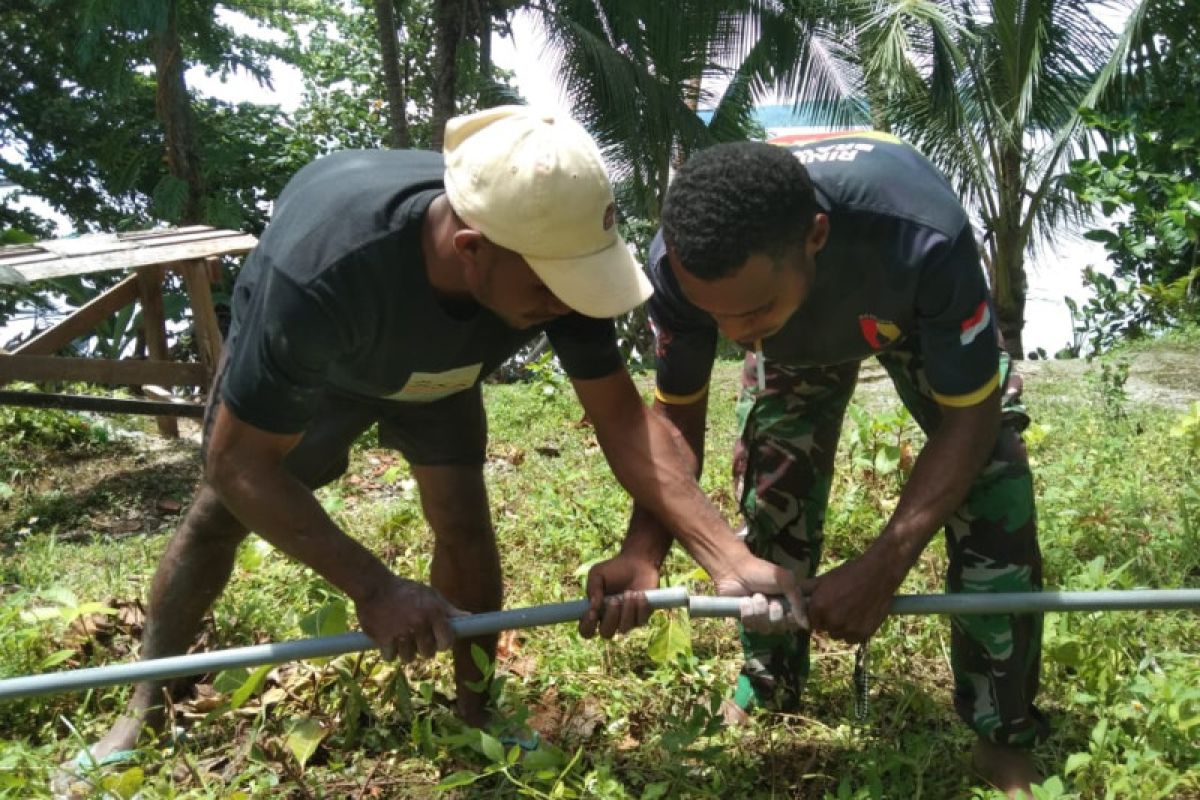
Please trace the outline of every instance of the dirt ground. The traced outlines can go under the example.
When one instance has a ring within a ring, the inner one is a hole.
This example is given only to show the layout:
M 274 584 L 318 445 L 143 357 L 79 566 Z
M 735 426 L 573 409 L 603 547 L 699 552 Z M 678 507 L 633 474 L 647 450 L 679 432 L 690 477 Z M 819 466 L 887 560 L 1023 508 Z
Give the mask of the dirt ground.
M 1184 411 L 1194 402 L 1200 401 L 1200 349 L 1157 345 L 1150 349 L 1111 359 L 1110 364 L 1128 363 L 1129 371 L 1124 387 L 1129 403 L 1154 405 L 1177 411 Z M 1015 367 L 1025 380 L 1027 395 L 1034 393 L 1040 397 L 1066 396 L 1080 382 L 1099 371 L 1098 363 L 1080 359 L 1065 360 L 1023 360 Z M 859 383 L 870 394 L 886 392 L 890 387 L 886 373 L 875 361 L 864 364 Z

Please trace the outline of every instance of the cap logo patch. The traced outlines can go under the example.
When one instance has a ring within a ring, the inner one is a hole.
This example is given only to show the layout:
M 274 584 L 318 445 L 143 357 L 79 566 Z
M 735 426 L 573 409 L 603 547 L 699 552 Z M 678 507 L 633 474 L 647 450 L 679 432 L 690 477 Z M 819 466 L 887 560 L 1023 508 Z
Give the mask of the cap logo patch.
M 616 211 L 614 203 L 609 203 L 605 210 L 603 218 L 603 229 L 606 231 L 611 230 L 615 224 L 616 218 Z

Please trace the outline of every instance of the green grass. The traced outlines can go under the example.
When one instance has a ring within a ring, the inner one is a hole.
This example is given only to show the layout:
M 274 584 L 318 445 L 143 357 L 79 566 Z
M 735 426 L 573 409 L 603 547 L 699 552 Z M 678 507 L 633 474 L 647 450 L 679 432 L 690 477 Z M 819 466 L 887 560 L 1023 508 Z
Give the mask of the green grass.
M 513 762 L 494 739 L 461 729 L 443 702 L 452 678 L 446 657 L 399 670 L 369 654 L 279 668 L 235 709 L 229 701 L 246 676 L 205 676 L 196 699 L 182 699 L 173 711 L 186 739 L 142 747 L 139 762 L 96 780 L 116 797 L 281 797 L 934 798 L 991 797 L 969 772 L 970 734 L 950 709 L 947 625 L 937 618 L 896 618 L 873 639 L 871 715 L 864 725 L 853 718 L 852 649 L 835 641 L 816 642 L 812 685 L 799 715 L 759 715 L 747 730 L 721 729 L 713 713 L 740 666 L 733 624 L 658 614 L 651 626 L 617 642 L 583 641 L 568 624 L 506 638 L 498 666 L 501 711 L 549 732 L 539 750 Z M 169 501 L 185 501 L 198 470 L 194 444 L 163 446 L 60 414 L 0 410 L 0 676 L 127 660 L 136 654 L 137 608 L 176 516 Z M 1200 586 L 1200 456 L 1178 409 L 1135 403 L 1115 370 L 1089 366 L 1058 376 L 1049 364 L 1027 380 L 1027 401 L 1036 422 L 1026 436 L 1036 475 L 1047 584 L 1066 589 Z M 1200 798 L 1200 625 L 1194 612 L 1055 615 L 1048 618 L 1041 704 L 1053 716 L 1054 734 L 1036 753 L 1050 780 L 1042 797 Z M 486 387 L 490 417 L 489 490 L 505 568 L 506 606 L 523 606 L 578 597 L 587 564 L 615 551 L 630 504 L 611 476 L 568 386 L 544 376 L 533 384 Z M 882 380 L 864 382 L 860 425 L 847 422 L 827 525 L 826 568 L 862 549 L 887 517 L 904 478 L 886 451 L 898 442 L 921 443 Z M 312 573 L 251 539 L 204 632 L 205 647 L 228 647 L 310 634 L 319 610 L 334 631 L 344 602 Z M 364 440 L 346 477 L 319 495 L 336 519 L 406 576 L 427 576 L 432 545 L 404 462 Z M 121 688 L 0 704 L 0 797 L 45 797 L 49 768 L 107 729 L 128 694 Z M 737 364 L 722 363 L 715 378 L 704 488 L 731 520 L 735 515 L 728 481 Z M 902 588 L 907 592 L 940 592 L 945 548 L 936 540 Z M 673 552 L 664 575 L 699 592 L 711 592 L 685 554 Z M 1169 345 L 1198 355 L 1197 342 L 1185 339 Z

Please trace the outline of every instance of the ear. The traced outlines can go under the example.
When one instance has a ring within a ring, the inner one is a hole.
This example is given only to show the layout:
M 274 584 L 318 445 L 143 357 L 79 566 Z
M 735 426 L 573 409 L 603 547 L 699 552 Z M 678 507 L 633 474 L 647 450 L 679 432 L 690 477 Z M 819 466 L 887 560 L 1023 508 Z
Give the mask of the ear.
M 454 251 L 463 268 L 463 275 L 469 286 L 474 287 L 482 283 L 482 276 L 485 271 L 490 260 L 485 256 L 490 242 L 480 232 L 469 228 L 462 228 L 454 232 L 452 242 Z
M 824 213 L 818 213 L 814 215 L 812 228 L 806 239 L 805 245 L 807 253 L 810 257 L 814 256 L 823 249 L 827 242 L 829 233 L 830 225 L 828 216 Z
M 454 232 L 452 240 L 453 249 L 458 257 L 467 262 L 475 262 L 480 260 L 480 253 L 487 241 L 481 232 L 468 228 L 460 228 Z

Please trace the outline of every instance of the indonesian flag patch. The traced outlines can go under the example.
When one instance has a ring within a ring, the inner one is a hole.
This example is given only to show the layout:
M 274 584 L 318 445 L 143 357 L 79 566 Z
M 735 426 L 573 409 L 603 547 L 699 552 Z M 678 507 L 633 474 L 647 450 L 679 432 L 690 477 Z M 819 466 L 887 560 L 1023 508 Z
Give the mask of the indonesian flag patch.
M 990 311 L 987 301 L 983 300 L 977 307 L 971 317 L 962 322 L 960 340 L 963 346 L 971 344 L 980 333 L 988 327 L 991 321 Z

